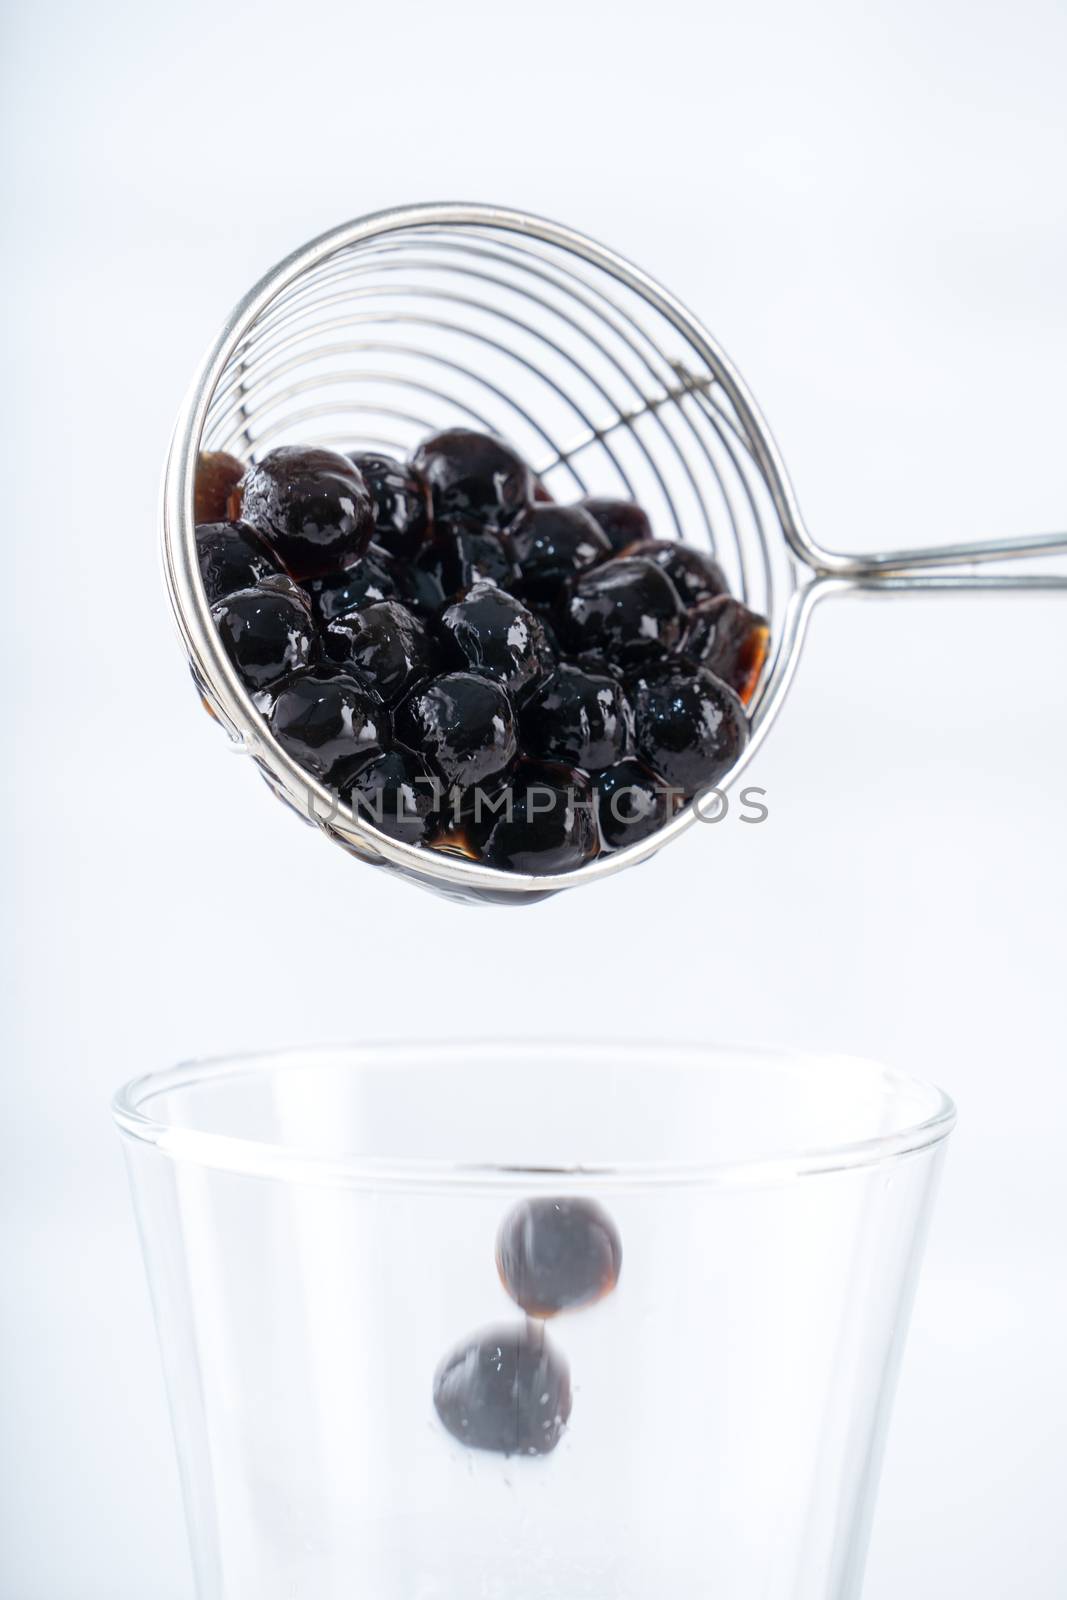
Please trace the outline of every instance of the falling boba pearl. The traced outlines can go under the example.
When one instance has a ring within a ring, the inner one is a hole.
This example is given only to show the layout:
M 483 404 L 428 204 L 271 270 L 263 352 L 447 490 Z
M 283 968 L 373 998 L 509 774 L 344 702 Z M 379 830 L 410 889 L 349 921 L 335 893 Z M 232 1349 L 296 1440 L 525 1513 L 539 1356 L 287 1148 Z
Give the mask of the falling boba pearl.
M 468 1338 L 446 1357 L 435 1374 L 433 1389 L 434 1406 L 442 1423 L 455 1438 L 468 1447 L 505 1454 L 535 1456 L 550 1453 L 558 1443 L 571 1412 L 571 1385 L 568 1364 L 549 1342 L 543 1327 L 532 1322 L 490 1327 Z
M 497 1239 L 497 1267 L 504 1286 L 513 1299 L 532 1317 L 545 1318 L 593 1304 L 614 1289 L 620 1273 L 622 1252 L 618 1231 L 608 1214 L 593 1200 L 543 1197 L 522 1201 L 505 1217 Z

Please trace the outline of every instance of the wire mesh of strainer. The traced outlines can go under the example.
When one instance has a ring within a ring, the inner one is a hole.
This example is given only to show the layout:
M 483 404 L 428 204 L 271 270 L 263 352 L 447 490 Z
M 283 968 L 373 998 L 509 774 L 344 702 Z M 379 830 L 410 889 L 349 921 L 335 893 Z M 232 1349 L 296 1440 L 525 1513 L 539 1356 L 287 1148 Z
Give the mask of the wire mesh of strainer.
M 806 621 L 817 598 L 840 586 L 975 586 L 986 581 L 966 574 L 924 578 L 921 569 L 1067 551 L 1067 535 L 854 558 L 821 550 L 806 532 L 773 441 L 741 379 L 708 333 L 680 303 L 637 268 L 571 229 L 514 211 L 477 205 L 433 204 L 380 213 L 335 229 L 284 260 L 238 306 L 206 359 L 179 417 L 166 469 L 163 509 L 164 562 L 170 596 L 199 688 L 229 733 L 254 759 L 276 792 L 316 825 L 367 861 L 392 866 L 424 884 L 467 898 L 526 899 L 608 875 L 651 855 L 695 820 L 689 806 L 651 838 L 567 872 L 544 877 L 503 872 L 389 839 L 319 786 L 277 745 L 229 663 L 211 621 L 196 562 L 193 487 L 198 452 L 221 449 L 251 462 L 279 444 L 307 442 L 407 456 L 424 435 L 448 425 L 498 432 L 516 446 L 559 501 L 592 494 L 637 500 L 650 515 L 654 532 L 713 549 L 736 594 L 771 623 L 771 652 L 750 710 L 753 738 L 721 789 L 735 782 L 772 723 L 795 667 Z M 1009 586 L 1063 587 L 1067 579 L 1052 573 L 1001 578 Z

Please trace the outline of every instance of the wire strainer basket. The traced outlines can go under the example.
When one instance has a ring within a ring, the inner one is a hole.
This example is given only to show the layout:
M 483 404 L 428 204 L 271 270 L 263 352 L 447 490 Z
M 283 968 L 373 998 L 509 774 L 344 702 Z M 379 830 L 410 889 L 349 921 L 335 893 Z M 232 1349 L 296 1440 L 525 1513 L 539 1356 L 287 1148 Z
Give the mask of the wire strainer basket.
M 649 857 L 696 820 L 690 804 L 649 838 L 573 870 L 546 876 L 506 872 L 388 838 L 311 778 L 276 742 L 229 662 L 212 622 L 197 563 L 192 493 L 199 451 L 219 449 L 251 462 L 280 444 L 313 443 L 406 456 L 425 435 L 450 425 L 496 432 L 516 446 L 558 501 L 599 494 L 636 500 L 649 513 L 655 535 L 698 543 L 714 551 L 738 597 L 770 621 L 771 649 L 750 709 L 752 738 L 720 789 L 733 785 L 760 746 L 784 700 L 813 608 L 825 595 L 851 588 L 1066 588 L 1067 576 L 1050 568 L 983 577 L 977 564 L 1067 554 L 1067 534 L 853 557 L 824 550 L 808 534 L 774 442 L 740 376 L 700 322 L 645 272 L 568 227 L 514 210 L 471 204 L 434 204 L 385 211 L 338 227 L 293 253 L 265 276 L 234 310 L 203 363 L 178 418 L 165 473 L 162 536 L 167 587 L 198 687 L 233 740 L 250 755 L 278 795 L 354 854 L 460 898 L 523 901 L 601 878 Z

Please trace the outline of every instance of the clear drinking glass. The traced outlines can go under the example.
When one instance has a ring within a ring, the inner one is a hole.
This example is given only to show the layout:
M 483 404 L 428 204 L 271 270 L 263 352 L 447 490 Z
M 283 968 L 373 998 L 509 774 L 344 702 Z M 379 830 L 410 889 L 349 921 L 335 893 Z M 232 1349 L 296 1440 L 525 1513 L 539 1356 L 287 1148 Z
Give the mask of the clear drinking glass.
M 135 1081 L 116 1096 L 166 1368 L 200 1600 L 843 1600 L 859 1593 L 880 1457 L 921 1247 L 954 1107 L 940 1091 L 863 1060 L 692 1047 L 485 1044 L 314 1049 L 196 1064 Z M 570 1369 L 574 1408 L 555 1450 L 535 1457 L 489 1453 L 461 1444 L 438 1421 L 432 1392 L 437 1364 L 471 1332 L 525 1326 L 494 1264 L 497 1229 L 514 1204 L 533 1197 L 591 1197 L 612 1216 L 623 1245 L 618 1286 L 595 1305 L 553 1317 L 544 1336 Z

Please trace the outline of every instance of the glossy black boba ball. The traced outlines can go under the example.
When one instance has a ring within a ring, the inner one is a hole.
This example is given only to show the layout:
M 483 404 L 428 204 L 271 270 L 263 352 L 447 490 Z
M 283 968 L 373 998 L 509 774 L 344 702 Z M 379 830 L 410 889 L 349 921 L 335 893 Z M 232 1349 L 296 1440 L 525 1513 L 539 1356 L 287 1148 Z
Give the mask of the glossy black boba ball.
M 440 675 L 414 690 L 396 709 L 394 727 L 396 738 L 423 757 L 448 788 L 490 785 L 503 778 L 517 755 L 515 716 L 507 692 L 490 679 L 459 671 Z
M 267 716 L 272 733 L 285 750 L 311 775 L 337 789 L 363 762 L 379 753 L 388 738 L 388 715 L 368 688 L 352 676 L 329 666 L 309 669 L 290 678 L 276 690 Z
M 418 682 L 432 673 L 434 646 L 422 623 L 398 601 L 383 601 L 341 614 L 329 624 L 322 636 L 324 652 L 334 663 L 353 672 L 360 681 L 370 686 L 387 706 L 396 703 Z
M 286 445 L 272 451 L 246 473 L 243 484 L 242 516 L 253 525 L 287 570 L 300 580 L 338 573 L 365 552 L 374 535 L 374 516 L 371 498 L 361 476 L 348 458 L 332 450 Z
M 513 523 L 508 537 L 509 545 L 521 572 L 520 592 L 532 601 L 550 601 L 566 580 L 611 556 L 610 544 L 592 517 L 580 507 L 537 503 Z
M 309 596 L 313 611 L 320 623 L 327 624 L 337 617 L 362 606 L 397 598 L 400 587 L 400 569 L 392 556 L 380 546 L 372 544 L 363 556 L 346 568 L 330 576 L 306 580 L 302 586 Z
M 385 455 L 369 452 L 352 452 L 350 459 L 361 475 L 372 500 L 375 516 L 374 541 L 399 558 L 409 560 L 414 557 L 429 533 L 431 518 L 429 489 L 422 477 L 410 466 Z
M 654 666 L 629 678 L 628 685 L 635 716 L 637 754 L 670 785 L 692 798 L 704 786 L 712 786 L 732 768 L 748 742 L 749 728 L 744 709 L 734 690 L 708 672 L 685 663 Z
M 498 531 L 506 527 L 518 512 L 531 503 L 533 487 L 530 470 L 513 449 L 496 436 L 457 427 L 432 435 L 419 446 L 411 463 L 429 484 L 435 517 L 467 516 Z
M 228 453 L 220 452 L 201 452 L 198 457 L 194 486 L 194 522 L 200 524 L 235 521 L 240 517 L 241 495 L 240 484 L 245 471 L 244 463 Z
M 428 582 L 424 593 L 429 598 L 439 591 L 442 603 L 478 582 L 488 580 L 502 587 L 509 587 L 519 576 L 518 569 L 500 537 L 494 532 L 467 519 L 451 518 L 437 524 L 434 536 L 419 554 L 416 563 L 418 574 Z
M 652 539 L 652 529 L 648 516 L 641 507 L 630 501 L 592 496 L 578 503 L 592 516 L 605 535 L 614 553 L 618 554 L 637 541 Z
M 436 823 L 440 808 L 442 784 L 420 757 L 404 750 L 394 749 L 375 757 L 358 767 L 353 776 L 340 785 L 340 796 L 361 818 L 391 837 L 410 844 L 424 844 Z
M 540 620 L 512 595 L 488 581 L 477 583 L 441 614 L 437 633 L 448 665 L 493 679 L 506 689 L 514 704 L 519 706 L 537 690 L 554 663 Z
M 440 573 L 436 569 L 431 557 L 431 564 L 424 568 L 419 559 L 407 565 L 399 564 L 395 575 L 398 595 L 404 604 L 428 623 L 433 621 L 447 600 L 442 584 Z M 431 547 L 427 545 L 423 553 L 428 553 Z
M 469 1447 L 510 1455 L 534 1456 L 547 1454 L 556 1448 L 571 1413 L 572 1401 L 570 1374 L 564 1357 L 552 1347 L 541 1324 L 518 1323 L 488 1328 L 472 1336 L 450 1353 L 438 1368 L 433 1381 L 433 1402 L 440 1420 L 451 1435 Z
M 497 1237 L 496 1258 L 500 1278 L 508 1293 L 530 1317 L 545 1318 L 593 1304 L 615 1289 L 621 1268 L 622 1250 L 618 1230 L 607 1212 L 597 1202 L 583 1198 L 539 1197 L 521 1201 L 506 1215 Z
M 216 521 L 197 525 L 195 533 L 199 566 L 208 602 L 213 603 L 239 590 L 253 587 L 262 579 L 279 573 L 277 564 L 250 525 L 239 521 Z
M 244 683 L 251 689 L 264 690 L 285 676 L 307 665 L 311 658 L 315 641 L 314 623 L 307 598 L 295 583 L 283 577 L 267 577 L 254 587 L 235 592 L 213 605 L 211 614 L 228 654 Z
M 597 796 L 598 818 L 603 846 L 608 849 L 620 849 L 644 839 L 660 829 L 672 813 L 671 795 L 662 778 L 638 760 L 628 759 L 606 768 L 594 779 Z
M 727 594 L 700 603 L 690 611 L 681 648 L 685 655 L 721 679 L 737 692 L 743 704 L 748 705 L 754 693 L 768 653 L 769 631 L 767 620 Z
M 646 559 L 654 562 L 672 581 L 684 606 L 688 608 L 700 602 L 727 593 L 728 584 L 720 566 L 711 556 L 696 548 L 671 540 L 647 539 L 633 544 L 622 552 L 624 557 Z
M 606 676 L 614 678 L 625 686 L 626 680 L 639 666 L 647 667 L 655 663 L 667 664 L 675 659 L 675 652 L 649 643 L 642 650 L 640 661 L 636 663 L 629 659 L 618 659 L 607 654 L 602 650 L 598 652 L 579 652 L 568 657 L 593 676 Z
M 527 606 L 541 623 L 547 646 L 554 660 L 559 660 L 565 653 L 560 645 L 553 620 L 552 608 L 531 603 Z
M 535 874 L 557 873 L 577 868 L 595 856 L 599 848 L 593 794 L 588 777 L 580 771 L 557 764 L 523 761 L 502 792 L 495 796 L 496 809 L 483 808 L 481 819 L 472 821 L 465 829 L 479 859 L 498 869 Z
M 634 731 L 633 714 L 621 684 L 612 676 L 590 672 L 577 664 L 562 662 L 521 715 L 520 727 L 523 750 L 530 756 L 592 770 L 606 767 L 630 754 Z
M 576 655 L 603 656 L 625 663 L 656 657 L 678 645 L 685 613 L 672 581 L 655 563 L 642 559 L 613 559 L 580 575 L 563 593 L 555 611 L 556 630 L 564 647 Z

